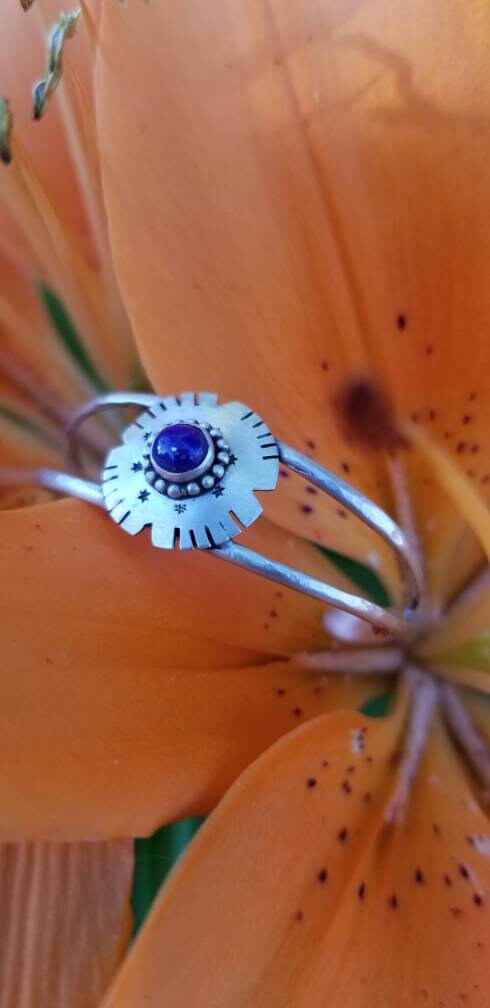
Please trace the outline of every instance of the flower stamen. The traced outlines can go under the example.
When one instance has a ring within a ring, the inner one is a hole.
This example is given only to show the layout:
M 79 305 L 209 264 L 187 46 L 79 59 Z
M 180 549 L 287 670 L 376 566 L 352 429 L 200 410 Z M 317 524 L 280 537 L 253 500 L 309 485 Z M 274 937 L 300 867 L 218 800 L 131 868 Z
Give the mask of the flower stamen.
M 100 263 L 109 263 L 110 255 L 107 240 L 102 223 L 104 216 L 102 197 L 90 160 L 95 163 L 97 159 L 97 145 L 95 137 L 95 124 L 92 116 L 84 114 L 84 98 L 80 83 L 77 79 L 76 100 L 70 100 L 66 89 L 61 89 L 57 100 L 73 168 L 77 177 L 78 185 L 88 219 L 96 253 Z M 62 69 L 62 54 L 65 41 L 73 35 L 81 18 L 82 8 L 69 15 L 62 15 L 49 36 L 48 53 L 48 75 L 51 65 L 58 74 L 58 84 Z M 93 27 L 88 10 L 83 7 L 83 24 L 87 29 L 89 36 Z M 67 28 L 62 18 L 68 19 L 69 23 Z M 83 135 L 79 122 L 81 118 L 83 125 Z
M 51 33 L 49 39 L 47 57 L 47 71 L 45 77 L 34 85 L 32 93 L 32 111 L 34 119 L 39 120 L 45 113 L 49 99 L 59 84 L 62 73 L 62 59 L 65 42 L 74 35 L 81 12 L 79 8 L 68 14 L 61 13 L 58 20 Z
M 358 676 L 367 675 L 390 675 L 396 673 L 401 667 L 404 655 L 401 648 L 394 646 L 387 646 L 378 648 L 342 649 L 327 649 L 323 651 L 311 652 L 302 652 L 297 655 L 299 663 L 313 669 L 332 674 L 350 674 Z
M 394 824 L 400 821 L 407 806 L 415 778 L 425 749 L 438 696 L 438 687 L 430 675 L 413 666 L 406 666 L 405 679 L 409 690 L 411 703 L 404 750 L 398 772 L 397 781 L 385 814 L 385 821 L 389 824 Z
M 387 455 L 386 462 L 393 492 L 398 521 L 406 536 L 412 550 L 417 559 L 420 570 L 424 572 L 424 555 L 422 545 L 418 531 L 411 496 L 408 488 L 405 471 L 399 458 L 393 455 Z M 419 616 L 421 606 L 425 603 L 422 597 L 417 616 Z
M 461 591 L 453 600 L 445 612 L 445 619 L 451 618 L 459 613 L 457 612 L 471 604 L 476 603 L 483 593 L 488 591 L 490 587 L 490 567 L 486 563 L 477 573 L 471 581 L 465 585 Z
M 451 683 L 443 682 L 440 688 L 440 698 L 447 723 L 454 737 L 485 790 L 486 797 L 490 799 L 490 746 L 472 719 L 465 706 L 457 689 Z

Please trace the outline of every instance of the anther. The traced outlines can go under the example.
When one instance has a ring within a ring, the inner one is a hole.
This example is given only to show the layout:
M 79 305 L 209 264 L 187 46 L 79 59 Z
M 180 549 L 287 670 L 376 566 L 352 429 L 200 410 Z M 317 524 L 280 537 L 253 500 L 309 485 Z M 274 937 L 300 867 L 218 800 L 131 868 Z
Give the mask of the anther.
M 44 115 L 50 97 L 58 85 L 62 74 L 62 59 L 65 42 L 74 35 L 81 13 L 81 8 L 67 14 L 61 13 L 57 22 L 52 30 L 49 38 L 47 56 L 47 70 L 45 78 L 35 84 L 32 90 L 32 112 L 34 120 L 39 120 Z
M 7 165 L 11 162 L 11 148 L 10 144 L 12 127 L 12 116 L 9 104 L 8 99 L 1 97 L 0 100 L 0 160 Z

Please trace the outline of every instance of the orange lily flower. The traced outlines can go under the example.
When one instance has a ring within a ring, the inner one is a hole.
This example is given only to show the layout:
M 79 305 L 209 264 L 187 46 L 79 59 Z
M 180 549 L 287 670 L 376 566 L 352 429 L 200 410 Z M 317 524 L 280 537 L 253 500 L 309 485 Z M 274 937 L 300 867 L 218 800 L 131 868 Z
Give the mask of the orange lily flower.
M 99 144 L 115 264 L 142 358 L 155 388 L 209 387 L 260 410 L 278 437 L 308 451 L 399 516 L 425 562 L 426 592 L 416 640 L 385 642 L 318 604 L 232 569 L 224 571 L 204 554 L 160 556 L 143 537 L 131 541 L 87 505 L 72 500 L 14 509 L 1 513 L 4 702 L 13 713 L 0 738 L 3 839 L 75 841 L 140 835 L 177 816 L 210 809 L 225 795 L 175 872 L 104 1002 L 104 1008 L 170 1005 L 284 1006 L 485 1003 L 488 937 L 488 684 L 484 633 L 490 625 L 487 492 L 489 481 L 487 291 L 482 269 L 488 244 L 486 10 L 417 2 L 409 10 L 377 2 L 359 7 L 330 0 L 288 5 L 204 5 L 185 0 L 180 5 L 106 5 L 101 19 L 97 87 Z M 366 529 L 289 477 L 266 503 L 267 517 L 243 536 L 253 547 L 342 586 L 342 579 L 313 543 L 328 545 L 376 567 L 396 602 L 403 592 L 396 566 Z M 382 670 L 401 676 L 389 716 L 375 723 L 354 711 L 379 683 Z M 464 72 L 454 64 L 464 38 Z

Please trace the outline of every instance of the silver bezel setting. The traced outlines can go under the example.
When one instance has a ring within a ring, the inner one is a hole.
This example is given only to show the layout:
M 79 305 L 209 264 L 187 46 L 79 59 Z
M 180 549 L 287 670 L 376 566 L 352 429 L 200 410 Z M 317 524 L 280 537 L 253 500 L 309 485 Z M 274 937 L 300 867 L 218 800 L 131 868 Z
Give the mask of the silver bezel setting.
M 275 489 L 279 468 L 278 444 L 262 419 L 240 402 L 219 404 L 217 394 L 202 392 L 197 394 L 188 392 L 176 397 L 154 397 L 148 406 L 122 434 L 122 443 L 108 453 L 102 477 L 102 489 L 105 505 L 112 519 L 130 534 L 136 535 L 149 525 L 153 544 L 164 549 L 214 548 L 234 538 L 260 516 L 262 507 L 255 495 L 255 491 Z M 204 430 L 212 445 L 213 456 L 205 469 L 193 470 L 189 479 L 183 474 L 181 483 L 171 474 L 151 473 L 149 461 L 154 440 L 164 427 L 179 422 L 194 423 Z
M 216 456 L 216 449 L 215 444 L 208 431 L 194 419 L 183 419 L 180 423 L 192 426 L 197 427 L 206 438 L 208 446 L 207 454 L 199 466 L 182 473 L 174 473 L 159 466 L 155 461 L 152 454 L 154 444 L 162 432 L 174 424 L 167 424 L 156 434 L 150 447 L 149 456 L 148 455 L 150 465 L 163 479 L 170 483 L 186 483 L 195 480 L 200 476 L 208 472 Z
M 199 466 L 182 474 L 174 474 L 158 466 L 152 456 L 153 444 L 163 430 L 175 423 L 167 424 L 156 433 L 149 451 L 144 454 L 144 471 L 147 482 L 158 492 L 166 495 L 175 500 L 189 496 L 193 497 L 212 490 L 217 481 L 223 478 L 225 471 L 230 464 L 231 454 L 230 446 L 224 441 L 221 429 L 215 428 L 208 422 L 199 423 L 196 419 L 191 420 L 187 418 L 178 422 L 198 427 L 205 436 L 207 440 L 209 448 L 205 458 Z

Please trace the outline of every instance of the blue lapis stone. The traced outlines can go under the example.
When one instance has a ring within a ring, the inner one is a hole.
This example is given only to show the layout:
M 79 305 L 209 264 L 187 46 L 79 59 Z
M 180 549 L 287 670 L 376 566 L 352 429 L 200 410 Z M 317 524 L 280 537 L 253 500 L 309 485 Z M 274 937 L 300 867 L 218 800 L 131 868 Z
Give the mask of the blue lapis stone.
M 156 437 L 151 448 L 151 460 L 157 468 L 177 477 L 185 473 L 191 472 L 199 467 L 203 462 L 209 450 L 209 442 L 204 432 L 197 426 L 187 423 L 175 423 L 162 429 Z

